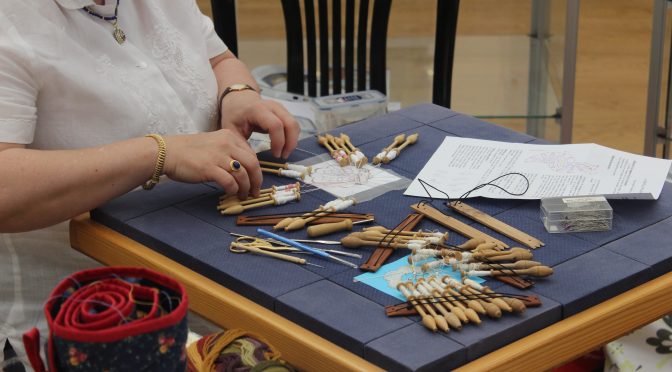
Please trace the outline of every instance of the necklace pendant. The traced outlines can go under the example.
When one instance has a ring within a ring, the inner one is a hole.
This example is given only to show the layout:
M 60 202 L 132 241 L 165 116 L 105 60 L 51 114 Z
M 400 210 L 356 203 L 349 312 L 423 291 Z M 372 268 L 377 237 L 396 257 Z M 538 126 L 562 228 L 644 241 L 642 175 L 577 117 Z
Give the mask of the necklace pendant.
M 114 25 L 113 36 L 115 40 L 116 40 L 118 44 L 122 44 L 125 42 L 126 38 L 126 36 L 124 32 L 120 29 L 116 23 Z

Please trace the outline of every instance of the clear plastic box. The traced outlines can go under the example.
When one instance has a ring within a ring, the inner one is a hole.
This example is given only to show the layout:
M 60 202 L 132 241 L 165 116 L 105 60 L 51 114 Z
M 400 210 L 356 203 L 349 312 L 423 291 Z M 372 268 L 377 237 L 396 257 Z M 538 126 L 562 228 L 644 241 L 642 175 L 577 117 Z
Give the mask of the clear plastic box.
M 605 197 L 601 196 L 572 196 L 570 197 L 561 197 L 545 198 L 541 199 L 541 218 L 544 225 L 548 232 L 553 233 L 584 232 L 595 231 L 607 231 L 612 229 L 613 211 Z
M 387 112 L 387 97 L 383 94 L 375 90 L 369 90 L 328 96 L 316 97 L 313 101 L 313 106 L 315 113 L 315 120 L 318 127 L 323 130 L 329 130 L 342 125 L 362 120 L 371 117 L 383 114 Z

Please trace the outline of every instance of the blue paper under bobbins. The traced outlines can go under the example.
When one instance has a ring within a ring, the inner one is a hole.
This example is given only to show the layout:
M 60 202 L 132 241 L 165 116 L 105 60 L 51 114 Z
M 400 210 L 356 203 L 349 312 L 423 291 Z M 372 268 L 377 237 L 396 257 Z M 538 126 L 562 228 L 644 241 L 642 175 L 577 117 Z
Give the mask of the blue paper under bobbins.
M 187 337 L 187 296 L 183 286 L 175 280 L 150 270 L 141 268 L 109 267 L 78 272 L 61 281 L 51 294 L 44 309 L 49 329 L 46 351 L 48 368 L 39 357 L 39 332 L 35 328 L 24 334 L 24 343 L 29 360 L 36 371 L 95 371 L 133 370 L 184 371 L 186 366 L 185 346 Z

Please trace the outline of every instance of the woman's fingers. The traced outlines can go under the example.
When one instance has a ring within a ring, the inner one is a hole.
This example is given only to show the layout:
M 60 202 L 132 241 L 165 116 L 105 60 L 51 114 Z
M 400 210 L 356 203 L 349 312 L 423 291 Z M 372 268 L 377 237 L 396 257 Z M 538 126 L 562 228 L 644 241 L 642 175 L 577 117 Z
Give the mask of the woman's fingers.
M 282 150 L 282 158 L 286 159 L 296 147 L 300 130 L 298 123 L 294 117 L 283 107 L 279 105 L 270 105 L 271 109 L 281 121 L 284 129 L 284 146 Z
M 239 135 L 231 130 L 224 129 L 216 132 L 192 135 L 170 136 L 167 143 L 166 174 L 172 179 L 184 182 L 196 182 L 213 181 L 217 183 L 229 194 L 237 194 L 241 198 L 247 198 L 249 194 L 257 195 L 262 181 L 261 170 L 256 155 Z
M 238 182 L 231 173 L 222 168 L 218 167 L 212 167 L 208 172 L 207 178 L 215 182 L 225 190 L 226 194 L 231 194 L 238 193 L 239 189 Z
M 245 198 L 251 194 L 257 197 L 262 181 L 262 175 L 260 166 L 256 156 L 253 152 L 243 150 L 236 148 L 231 154 L 232 159 L 238 160 L 242 168 L 238 171 L 232 170 L 230 164 L 224 166 L 224 168 L 230 171 L 238 183 L 239 187 L 238 194 L 239 198 Z
M 263 132 L 268 133 L 271 141 L 271 151 L 274 157 L 279 158 L 283 155 L 283 150 L 285 146 L 285 132 L 282 120 L 271 110 L 266 105 L 263 109 L 256 112 L 254 120 L 257 127 Z

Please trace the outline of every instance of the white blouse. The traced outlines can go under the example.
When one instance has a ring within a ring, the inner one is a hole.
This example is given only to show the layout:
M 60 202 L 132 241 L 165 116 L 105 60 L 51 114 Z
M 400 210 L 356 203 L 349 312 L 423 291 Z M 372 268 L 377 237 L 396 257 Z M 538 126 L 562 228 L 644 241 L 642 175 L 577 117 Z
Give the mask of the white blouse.
M 27 144 L 29 148 L 60 149 L 95 146 L 152 133 L 166 134 L 191 133 L 213 129 L 218 85 L 208 59 L 227 51 L 226 45 L 215 34 L 212 22 L 200 12 L 194 0 L 121 0 L 118 9 L 118 24 L 128 38 L 120 46 L 112 35 L 113 27 L 111 23 L 88 14 L 81 7 L 89 6 L 100 15 L 113 15 L 117 1 L 108 0 L 104 6 L 95 6 L 93 0 L 1 0 L 0 5 L 0 142 Z
M 119 0 L 118 23 L 128 39 L 120 46 L 112 35 L 113 25 L 80 9 L 89 5 L 98 15 L 113 15 L 117 0 L 108 0 L 105 6 L 94 6 L 93 0 L 0 0 L 0 142 L 26 144 L 28 148 L 63 149 L 95 146 L 151 133 L 170 134 L 199 132 L 213 128 L 216 109 L 217 83 L 208 59 L 226 51 L 228 47 L 216 36 L 211 20 L 202 15 L 193 0 Z M 22 234 L 0 234 L 0 348 L 8 337 L 22 362 L 27 362 L 21 341 L 22 333 L 37 325 L 44 338 L 47 330 L 42 308 L 51 291 L 62 279 L 76 271 L 98 265 L 69 247 L 67 222 L 49 228 Z

